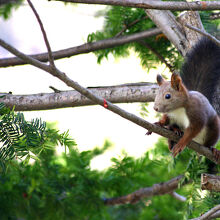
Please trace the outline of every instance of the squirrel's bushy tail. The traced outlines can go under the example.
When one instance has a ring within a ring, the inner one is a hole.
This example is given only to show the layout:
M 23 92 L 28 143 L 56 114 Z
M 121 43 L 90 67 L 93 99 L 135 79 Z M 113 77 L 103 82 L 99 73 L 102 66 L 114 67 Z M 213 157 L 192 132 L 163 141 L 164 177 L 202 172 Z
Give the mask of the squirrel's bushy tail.
M 186 60 L 182 67 L 181 74 L 184 83 L 189 90 L 193 90 L 198 91 L 205 95 L 218 113 L 220 116 L 220 46 L 219 46 L 209 39 L 204 36 L 192 49 L 186 56 Z

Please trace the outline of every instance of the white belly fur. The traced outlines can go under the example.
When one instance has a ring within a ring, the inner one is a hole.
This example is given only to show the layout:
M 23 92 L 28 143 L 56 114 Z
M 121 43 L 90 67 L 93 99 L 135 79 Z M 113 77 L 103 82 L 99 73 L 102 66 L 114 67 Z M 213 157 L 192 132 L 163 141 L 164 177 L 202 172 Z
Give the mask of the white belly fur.
M 173 111 L 168 112 L 167 114 L 171 120 L 171 123 L 175 123 L 181 128 L 184 130 L 188 127 L 190 123 L 188 117 L 184 108 L 179 108 Z M 206 135 L 207 129 L 205 126 L 201 131 L 193 140 L 200 144 L 204 144 Z

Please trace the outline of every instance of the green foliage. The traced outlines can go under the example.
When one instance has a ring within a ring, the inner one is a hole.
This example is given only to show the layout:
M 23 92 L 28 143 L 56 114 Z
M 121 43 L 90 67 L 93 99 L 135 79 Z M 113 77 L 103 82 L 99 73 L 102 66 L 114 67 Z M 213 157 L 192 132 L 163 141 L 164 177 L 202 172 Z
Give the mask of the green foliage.
M 32 164 L 25 165 L 16 161 L 12 161 L 6 173 L 2 173 L 0 177 L 0 192 L 2 196 L 0 198 L 0 207 L 1 219 L 12 219 L 16 218 L 31 219 L 116 219 L 151 219 L 155 216 L 166 219 L 180 219 L 180 213 L 175 210 L 183 210 L 184 204 L 175 200 L 169 196 L 153 198 L 151 202 L 147 199 L 132 205 L 110 206 L 105 206 L 103 198 L 125 195 L 143 187 L 151 186 L 155 183 L 168 180 L 171 177 L 175 176 L 178 172 L 170 173 L 162 160 L 155 161 L 150 159 L 155 152 L 148 153 L 142 158 L 137 159 L 124 155 L 121 159 L 112 158 L 112 166 L 108 169 L 103 171 L 91 170 L 90 163 L 93 158 L 103 153 L 109 148 L 110 144 L 107 141 L 102 148 L 96 148 L 90 151 L 85 151 L 79 152 L 75 146 L 75 142 L 67 135 L 66 136 L 69 152 L 60 156 L 56 156 L 54 148 L 49 151 L 43 151 L 39 156 L 39 160 Z M 58 135 L 55 129 L 50 129 L 49 145 L 56 145 L 56 143 L 65 142 L 61 140 L 62 135 Z M 166 176 L 161 174 L 166 172 Z
M 11 110 L 2 103 L 0 103 L 0 144 L 1 142 L 0 151 L 0 164 L 3 172 L 5 170 L 6 166 L 10 164 L 11 160 L 15 158 L 20 161 L 26 165 L 28 164 L 30 159 L 39 160 L 38 156 L 45 150 L 49 150 L 54 149 L 54 146 L 60 145 L 65 147 L 65 152 L 68 147 L 76 145 L 75 143 L 69 136 L 68 132 L 60 133 L 49 125 L 46 129 L 46 123 L 41 121 L 41 119 L 34 119 L 30 122 L 25 120 L 23 113 L 16 113 L 12 110 Z
M 44 142 L 44 135 L 46 124 L 39 119 L 32 120 L 31 122 L 26 121 L 22 113 L 16 113 L 8 108 L 2 103 L 0 103 L 0 140 L 1 144 L 0 153 L 0 161 L 3 168 L 6 161 L 10 161 L 16 156 L 17 159 L 25 158 L 25 163 L 27 163 L 30 158 L 36 158 L 36 154 L 38 154 L 41 149 L 41 147 Z
M 195 153 L 194 153 L 189 161 L 185 174 L 186 179 L 193 182 L 192 183 L 192 189 L 188 195 L 187 208 L 187 212 L 185 212 L 184 219 L 188 219 L 197 217 L 206 212 L 212 208 L 220 203 L 220 197 L 219 193 L 204 190 L 203 192 L 201 189 L 201 174 L 204 173 L 208 173 L 215 174 L 219 173 L 219 165 L 217 165 L 211 161 L 204 157 L 200 156 L 199 156 Z M 218 149 L 220 145 L 220 141 L 217 145 Z
M 122 7 L 115 6 L 113 7 L 107 7 L 107 10 L 105 12 L 105 23 L 102 31 L 98 31 L 89 35 L 88 38 L 88 42 L 91 42 L 105 39 L 117 36 L 124 36 L 140 32 L 155 27 L 154 23 L 148 18 L 146 16 L 144 9 L 138 9 Z M 108 58 L 109 54 L 111 54 L 115 57 L 124 57 L 129 55 L 131 49 L 133 49 L 138 55 L 141 61 L 142 66 L 146 68 L 151 68 L 156 66 L 160 61 L 157 56 L 139 42 L 127 44 L 124 45 L 98 51 L 94 52 L 97 56 L 97 62 L 100 63 L 104 58 Z M 180 62 L 180 57 L 177 51 L 163 35 L 157 36 L 146 39 L 145 41 L 160 54 L 171 64 L 174 66 L 179 66 Z
M 204 27 L 207 32 L 217 37 L 220 37 L 220 28 L 219 30 L 220 24 L 220 19 L 212 20 L 210 20 L 210 16 L 212 15 L 212 12 L 208 11 L 202 11 L 201 13 L 200 11 L 200 16 Z
M 122 219 L 126 220 L 159 219 L 188 219 L 193 216 L 199 216 L 202 211 L 210 209 L 215 204 L 219 203 L 219 194 L 207 193 L 204 199 L 200 191 L 199 180 L 201 172 L 206 172 L 210 165 L 206 166 L 206 161 L 203 157 L 199 157 L 190 150 L 186 149 L 175 159 L 171 156 L 164 138 L 159 140 L 155 147 L 147 152 L 143 157 L 136 159 L 125 154 L 119 158 L 112 158 L 112 165 L 107 169 L 100 171 L 92 169 L 90 165 L 92 160 L 97 156 L 101 155 L 111 147 L 111 143 L 107 140 L 102 147 L 97 147 L 92 150 L 80 152 L 76 147 L 75 141 L 70 137 L 67 132 L 61 134 L 49 124 L 46 130 L 47 134 L 44 144 L 50 150 L 42 151 L 38 160 L 31 164 L 26 165 L 13 159 L 6 172 L 0 175 L 0 207 L 1 219 L 15 219 L 19 218 L 28 219 L 90 219 L 94 220 L 98 219 L 115 220 Z M 126 195 L 144 187 L 150 187 L 154 184 L 167 181 L 172 178 L 184 173 L 192 182 L 185 185 L 181 185 L 177 192 L 182 195 L 188 198 L 187 203 L 180 202 L 169 195 L 159 196 L 143 199 L 135 204 L 127 204 L 116 206 L 104 206 L 104 199 Z M 62 143 L 63 146 L 68 148 L 67 152 L 58 156 L 54 147 Z
M 147 17 L 144 9 L 130 8 L 115 6 L 109 7 L 103 12 L 101 13 L 105 15 L 105 21 L 104 26 L 102 31 L 97 31 L 89 35 L 87 41 L 92 42 L 114 37 L 130 35 L 136 33 L 155 27 L 154 23 Z M 97 55 L 97 62 L 100 63 L 105 58 L 107 59 L 111 53 L 115 58 L 128 56 L 132 48 L 138 55 L 140 59 L 142 66 L 148 69 L 156 67 L 161 62 L 157 56 L 149 49 L 139 42 L 136 42 L 97 51 L 93 52 Z M 163 35 L 159 35 L 143 40 L 148 44 L 170 64 L 175 68 L 179 69 L 183 60 L 182 58 L 174 46 L 170 44 L 169 40 Z M 212 34 L 219 35 L 219 31 L 218 27 L 220 23 L 219 20 L 210 21 L 210 17 L 211 13 L 206 11 L 200 13 L 203 24 L 207 31 Z M 174 13 L 177 15 L 179 13 Z
M 147 107 L 149 106 L 149 103 L 140 103 L 140 114 L 143 118 L 148 116 L 149 111 L 148 111 Z
M 23 0 L 17 0 L 15 4 L 15 1 L 14 3 L 10 3 L 2 5 L 0 8 L 0 16 L 4 18 L 5 19 L 7 19 L 11 16 L 13 9 L 16 9 L 22 4 Z

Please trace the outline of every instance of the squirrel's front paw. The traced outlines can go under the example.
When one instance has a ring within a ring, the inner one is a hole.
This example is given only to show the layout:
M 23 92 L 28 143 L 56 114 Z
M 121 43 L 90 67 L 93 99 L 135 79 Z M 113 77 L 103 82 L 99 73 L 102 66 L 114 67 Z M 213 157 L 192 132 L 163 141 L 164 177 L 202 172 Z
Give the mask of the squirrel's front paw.
M 172 154 L 174 157 L 182 151 L 185 147 L 185 145 L 180 144 L 182 143 L 178 143 L 173 147 L 172 152 Z
M 161 126 L 162 127 L 161 123 L 159 121 L 154 123 L 154 124 L 158 126 Z M 147 135 L 151 135 L 152 133 L 152 131 L 149 131 L 145 134 Z

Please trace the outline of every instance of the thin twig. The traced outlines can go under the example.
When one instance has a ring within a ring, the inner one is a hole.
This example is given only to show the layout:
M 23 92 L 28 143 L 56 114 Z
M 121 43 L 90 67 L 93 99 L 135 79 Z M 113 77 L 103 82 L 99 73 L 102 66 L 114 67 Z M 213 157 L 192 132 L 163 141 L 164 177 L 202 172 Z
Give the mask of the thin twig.
M 164 57 L 156 50 L 150 45 L 145 41 L 143 40 L 138 41 L 144 46 L 154 53 L 162 63 L 164 63 L 169 69 L 171 73 L 174 73 L 174 67 L 166 61 Z
M 177 135 L 175 135 L 172 131 L 160 127 L 150 123 L 139 117 L 122 109 L 108 101 L 92 93 L 92 92 L 78 84 L 78 83 L 69 78 L 64 72 L 62 72 L 58 69 L 57 68 L 53 69 L 49 66 L 34 59 L 33 58 L 22 53 L 1 39 L 0 40 L 0 45 L 7 50 L 21 59 L 23 59 L 28 63 L 41 69 L 47 72 L 56 77 L 62 81 L 68 86 L 73 88 L 80 93 L 86 97 L 92 100 L 93 102 L 98 104 L 113 112 L 130 121 L 150 131 L 154 132 L 163 136 L 169 138 L 174 141 L 177 141 L 181 138 Z M 205 156 L 214 162 L 220 165 L 220 161 L 217 161 L 213 153 L 210 149 L 192 141 L 188 145 L 190 148 Z
M 142 20 L 146 19 L 147 18 L 149 17 L 147 16 L 145 16 L 139 19 L 134 20 L 134 21 L 127 25 L 125 24 L 123 29 L 117 34 L 114 36 L 117 37 L 121 36 L 123 32 L 125 32 L 128 28 L 133 26 Z
M 188 24 L 185 24 L 185 26 L 192 30 L 193 30 L 207 37 L 219 46 L 220 46 L 220 41 L 210 34 L 202 30 L 192 26 Z
M 219 19 L 220 17 L 220 12 L 215 12 L 217 13 L 212 13 L 209 18 L 211 20 Z
M 27 0 L 28 3 L 32 10 L 34 14 L 35 15 L 40 27 L 41 31 L 43 35 L 44 41 L 47 48 L 48 54 L 49 64 L 50 62 L 51 67 L 55 67 L 55 65 L 53 57 L 52 52 L 49 41 L 48 40 L 47 35 L 42 22 L 39 15 L 34 6 L 30 0 Z

